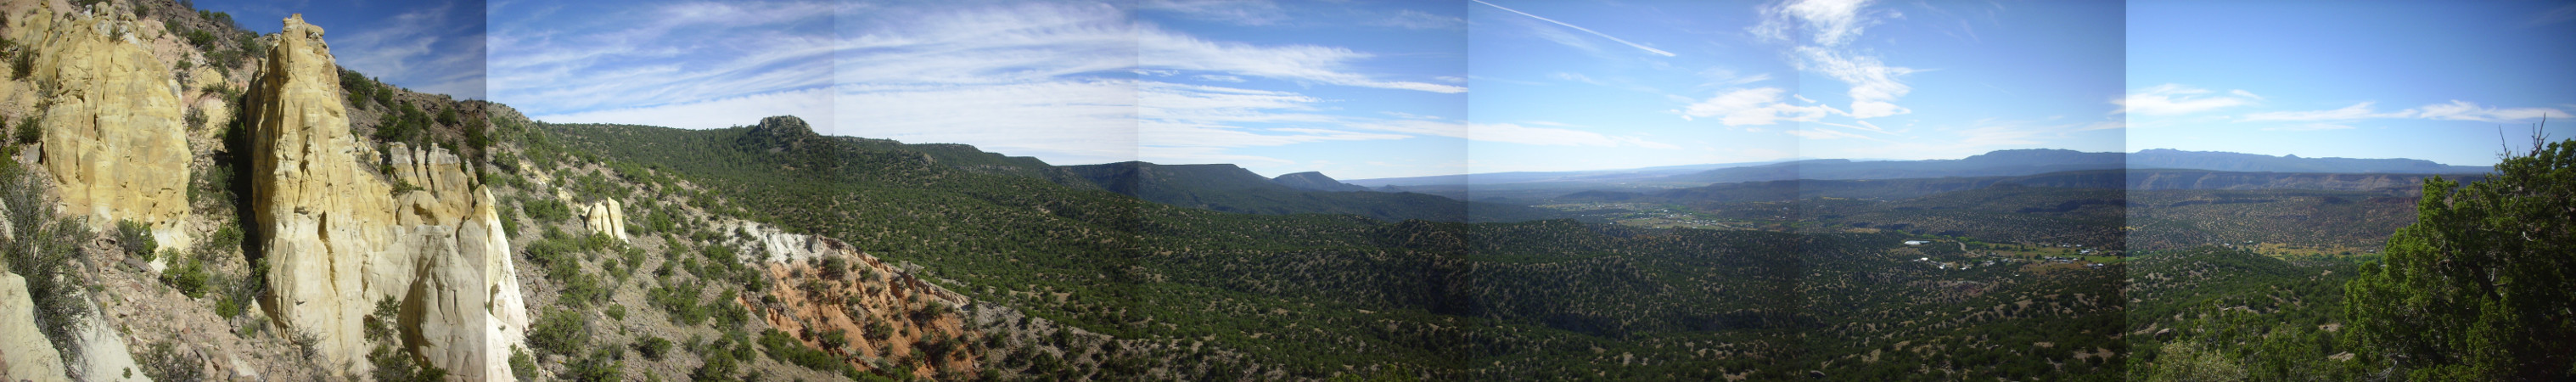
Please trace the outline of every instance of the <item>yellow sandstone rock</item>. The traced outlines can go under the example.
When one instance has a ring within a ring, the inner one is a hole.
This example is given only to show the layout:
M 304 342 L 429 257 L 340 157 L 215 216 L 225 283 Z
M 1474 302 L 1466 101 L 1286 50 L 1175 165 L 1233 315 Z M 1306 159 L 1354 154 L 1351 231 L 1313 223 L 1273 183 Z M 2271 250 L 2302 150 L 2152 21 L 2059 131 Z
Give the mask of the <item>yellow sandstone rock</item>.
M 176 82 L 166 64 L 155 58 L 134 33 L 142 27 L 130 12 L 114 9 L 113 2 L 100 4 L 87 11 L 56 14 L 49 6 L 25 18 L 9 38 L 27 45 L 23 51 L 36 54 L 30 81 L 36 84 L 37 101 L 51 106 L 41 108 L 43 163 L 60 186 L 58 190 L 67 213 L 90 216 L 95 227 L 105 227 L 120 219 L 152 223 L 157 240 L 167 247 L 183 247 L 192 242 L 178 226 L 190 211 L 186 191 L 190 156 Z
M 349 131 L 346 108 L 338 92 L 338 72 L 319 27 L 307 24 L 297 15 L 287 19 L 246 99 L 252 146 L 252 208 L 270 264 L 271 310 L 290 330 L 313 333 L 329 363 L 353 372 L 369 369 L 362 357 L 370 346 L 360 327 L 378 299 L 393 298 L 404 304 L 401 323 L 417 326 L 420 337 L 402 343 L 462 380 L 510 380 L 506 349 L 522 341 L 526 315 L 509 261 L 510 249 L 500 227 L 494 197 L 474 180 L 472 166 L 443 148 L 415 148 L 399 143 L 388 145 L 382 164 L 392 173 L 377 174 L 379 156 Z

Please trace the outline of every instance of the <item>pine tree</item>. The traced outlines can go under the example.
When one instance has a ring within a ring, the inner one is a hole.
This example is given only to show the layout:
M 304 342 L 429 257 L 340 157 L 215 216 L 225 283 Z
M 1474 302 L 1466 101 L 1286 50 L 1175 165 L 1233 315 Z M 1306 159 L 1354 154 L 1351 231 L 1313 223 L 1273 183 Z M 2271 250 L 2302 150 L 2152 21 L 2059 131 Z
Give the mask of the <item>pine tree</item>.
M 2426 380 L 2566 380 L 2576 373 L 2576 305 L 2576 231 L 2576 139 L 2541 146 L 2537 138 L 2532 152 L 2508 156 L 2483 180 L 2467 185 L 2438 177 L 2425 181 L 2417 222 L 2396 232 L 2388 242 L 2385 261 L 2364 265 L 2360 275 L 2346 286 L 2347 312 L 2354 325 L 2356 339 L 2380 366 Z

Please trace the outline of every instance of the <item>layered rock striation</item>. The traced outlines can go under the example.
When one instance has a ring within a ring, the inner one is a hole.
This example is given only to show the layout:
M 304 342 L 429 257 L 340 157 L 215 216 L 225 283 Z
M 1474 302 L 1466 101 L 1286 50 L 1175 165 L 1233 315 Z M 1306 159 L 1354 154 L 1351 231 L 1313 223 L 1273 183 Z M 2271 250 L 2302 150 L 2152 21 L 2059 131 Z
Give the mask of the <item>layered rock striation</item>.
M 289 330 L 313 334 L 330 363 L 354 372 L 369 369 L 362 357 L 369 346 L 360 326 L 377 300 L 394 299 L 402 304 L 400 323 L 409 329 L 404 345 L 454 377 L 470 380 L 512 380 L 506 361 L 509 347 L 522 341 L 527 316 L 510 261 L 510 249 L 491 194 L 477 183 L 472 166 L 445 149 L 388 144 L 383 156 L 350 133 L 346 108 L 338 91 L 338 70 L 324 40 L 324 29 L 305 23 L 298 14 L 287 19 L 245 101 L 251 132 L 251 210 L 269 267 L 270 311 Z

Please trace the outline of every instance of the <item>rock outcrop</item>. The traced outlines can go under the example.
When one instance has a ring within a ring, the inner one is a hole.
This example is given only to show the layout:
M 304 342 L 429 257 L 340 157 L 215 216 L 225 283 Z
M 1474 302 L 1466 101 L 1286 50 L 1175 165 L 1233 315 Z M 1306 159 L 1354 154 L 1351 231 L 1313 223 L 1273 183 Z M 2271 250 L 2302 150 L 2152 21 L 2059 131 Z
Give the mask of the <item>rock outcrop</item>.
M 23 277 L 0 271 L 0 364 L 7 364 L 5 378 L 11 381 L 63 381 L 68 379 L 63 360 L 51 343 L 39 330 L 34 321 L 34 307 Z
M 585 211 L 585 226 L 590 230 L 596 233 L 607 235 L 621 242 L 626 242 L 630 239 L 624 228 L 626 223 L 621 204 L 616 199 L 607 199 L 588 206 Z
M 468 380 L 511 380 L 506 349 L 522 341 L 526 317 L 492 194 L 476 183 L 472 166 L 443 148 L 415 148 L 398 143 L 388 145 L 383 159 L 349 132 L 347 110 L 338 93 L 338 72 L 319 27 L 305 24 L 299 15 L 287 19 L 245 101 L 252 134 L 251 207 L 269 265 L 270 310 L 289 330 L 314 334 L 330 363 L 355 372 L 370 368 L 361 357 L 370 345 L 361 332 L 362 321 L 378 300 L 389 298 L 402 302 L 400 324 L 414 328 L 403 344 L 457 378 Z M 392 173 L 376 174 L 380 163 Z
M 187 193 L 190 156 L 177 83 L 168 65 L 156 58 L 135 34 L 144 28 L 131 13 L 108 1 L 81 12 L 57 13 L 48 5 L 31 15 L 14 15 L 11 39 L 27 46 L 20 51 L 35 54 L 30 79 L 37 85 L 38 102 L 51 105 L 41 109 L 43 164 L 60 186 L 58 191 L 66 212 L 89 216 L 100 228 L 122 219 L 152 223 L 157 240 L 165 246 L 183 247 L 192 241 L 177 226 L 189 212 Z

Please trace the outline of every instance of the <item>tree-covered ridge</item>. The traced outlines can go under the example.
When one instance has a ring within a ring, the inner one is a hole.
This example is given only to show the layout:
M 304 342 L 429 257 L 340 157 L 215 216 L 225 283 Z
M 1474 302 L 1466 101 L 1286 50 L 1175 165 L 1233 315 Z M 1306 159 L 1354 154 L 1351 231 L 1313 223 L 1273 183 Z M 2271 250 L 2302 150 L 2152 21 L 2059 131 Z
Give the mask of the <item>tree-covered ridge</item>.
M 2117 270 L 1939 247 L 1906 247 L 1902 235 L 1646 229 L 1558 220 L 1502 224 L 1388 222 L 1351 215 L 1248 215 L 1174 207 L 1023 176 L 938 164 L 944 156 L 852 139 L 818 139 L 784 124 L 757 126 L 704 132 L 631 126 L 541 125 L 537 130 L 564 148 L 556 157 L 600 162 L 644 184 L 677 180 L 704 186 L 688 203 L 847 241 L 885 258 L 923 264 L 922 275 L 974 297 L 1127 341 L 1187 341 L 1245 354 L 1294 378 L 1393 372 L 1467 378 L 1650 378 L 1792 377 L 1814 372 L 1894 378 L 2116 374 L 2123 345 L 2108 338 Z M 988 365 L 1027 373 L 1045 363 L 1004 361 Z M 1979 264 L 1972 271 L 1934 263 Z

